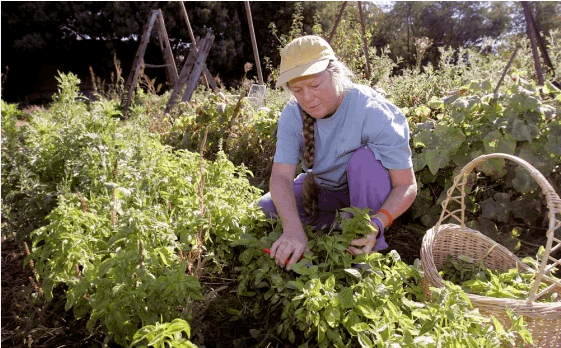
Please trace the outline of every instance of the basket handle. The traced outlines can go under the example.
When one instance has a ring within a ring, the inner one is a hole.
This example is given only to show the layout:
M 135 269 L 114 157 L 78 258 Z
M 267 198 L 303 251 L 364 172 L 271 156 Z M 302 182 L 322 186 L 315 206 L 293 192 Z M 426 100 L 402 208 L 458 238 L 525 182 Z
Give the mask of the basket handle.
M 561 248 L 561 240 L 555 238 L 554 235 L 555 230 L 561 228 L 561 219 L 556 216 L 561 213 L 561 200 L 551 185 L 541 173 L 526 161 L 518 157 L 512 155 L 500 153 L 493 153 L 479 156 L 468 163 L 455 178 L 452 186 L 447 192 L 447 196 L 445 200 L 442 204 L 443 209 L 435 228 L 439 229 L 443 221 L 450 217 L 455 219 L 460 223 L 462 228 L 465 228 L 465 187 L 469 174 L 480 164 L 488 159 L 497 158 L 509 159 L 515 162 L 527 170 L 530 174 L 537 182 L 545 194 L 548 209 L 549 227 L 546 233 L 547 241 L 544 253 L 531 290 L 527 301 L 530 302 L 544 294 L 555 286 L 561 287 L 561 282 L 555 280 L 549 277 L 545 274 L 550 272 L 553 268 L 560 265 L 561 261 L 555 259 L 550 257 L 550 253 L 555 250 Z M 543 276 L 554 284 L 538 294 L 537 291 Z M 452 211 L 448 210 L 449 201 L 454 201 L 460 204 L 460 208 Z M 459 190 L 459 195 L 454 195 L 455 190 Z M 557 244 L 552 248 L 554 240 Z M 548 266 L 548 261 L 554 262 Z

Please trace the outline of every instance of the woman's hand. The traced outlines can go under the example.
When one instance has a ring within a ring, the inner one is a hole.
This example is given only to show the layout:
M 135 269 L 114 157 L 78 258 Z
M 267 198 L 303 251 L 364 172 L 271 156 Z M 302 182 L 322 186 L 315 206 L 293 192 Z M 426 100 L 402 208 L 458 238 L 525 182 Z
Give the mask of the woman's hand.
M 308 250 L 308 241 L 304 231 L 296 232 L 298 231 L 285 231 L 281 237 L 273 244 L 270 250 L 270 256 L 275 259 L 276 264 L 289 270 L 293 264 L 300 260 L 303 253 Z
M 372 252 L 376 243 L 377 236 L 379 233 L 379 229 L 377 225 L 371 222 L 375 230 L 375 231 L 365 236 L 365 237 L 352 240 L 347 250 L 353 255 L 357 255 L 365 253 L 368 254 Z M 357 248 L 354 246 L 363 247 L 361 248 Z

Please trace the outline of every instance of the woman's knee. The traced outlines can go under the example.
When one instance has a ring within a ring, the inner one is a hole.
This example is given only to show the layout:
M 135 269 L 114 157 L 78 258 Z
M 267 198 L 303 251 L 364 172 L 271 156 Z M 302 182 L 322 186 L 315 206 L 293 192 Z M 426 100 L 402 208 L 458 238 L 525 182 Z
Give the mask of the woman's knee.
M 270 192 L 261 197 L 258 201 L 257 203 L 265 215 L 269 218 L 277 218 L 278 214 L 277 210 L 271 195 Z

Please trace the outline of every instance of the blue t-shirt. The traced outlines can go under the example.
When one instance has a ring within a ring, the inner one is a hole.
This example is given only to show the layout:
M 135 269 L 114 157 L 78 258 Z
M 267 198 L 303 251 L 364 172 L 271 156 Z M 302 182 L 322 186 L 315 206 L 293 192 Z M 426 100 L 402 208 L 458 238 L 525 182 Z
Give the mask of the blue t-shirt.
M 351 90 L 347 91 L 337 111 L 330 117 L 326 119 L 318 119 L 315 125 L 315 155 L 313 171 L 318 185 L 334 190 L 346 189 L 347 185 L 346 167 L 354 151 L 364 145 L 368 145 L 372 150 L 375 156 L 386 169 L 406 169 L 412 167 L 411 150 L 409 144 L 409 129 L 407 120 L 401 111 L 393 104 L 369 87 L 355 84 Z M 302 155 L 304 144 L 302 131 L 303 127 L 303 121 L 296 101 L 291 101 L 282 111 L 278 124 L 276 151 L 274 158 L 274 163 L 280 163 L 297 165 Z

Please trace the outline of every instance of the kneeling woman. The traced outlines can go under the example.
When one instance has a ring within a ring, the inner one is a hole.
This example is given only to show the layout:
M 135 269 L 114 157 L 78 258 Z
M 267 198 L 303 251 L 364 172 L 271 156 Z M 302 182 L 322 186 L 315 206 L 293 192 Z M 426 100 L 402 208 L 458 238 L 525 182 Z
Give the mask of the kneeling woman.
M 352 206 L 363 209 L 368 207 L 374 214 L 370 221 L 376 231 L 366 237 L 353 240 L 348 250 L 353 254 L 368 253 L 386 248 L 384 230 L 391 225 L 392 221 L 408 209 L 416 197 L 417 186 L 412 165 L 408 123 L 403 113 L 386 99 L 369 87 L 355 84 L 350 79 L 352 73 L 336 58 L 330 45 L 319 36 L 305 36 L 294 40 L 281 51 L 280 75 L 276 86 L 282 86 L 295 96 L 283 110 L 278 123 L 276 151 L 270 181 L 270 191 L 259 200 L 259 204 L 266 215 L 273 218 L 280 217 L 283 225 L 283 235 L 272 245 L 270 254 L 278 265 L 290 268 L 308 248 L 308 241 L 302 225 L 309 225 L 322 228 L 331 226 L 339 209 Z M 295 178 L 297 166 L 301 157 L 305 172 Z

